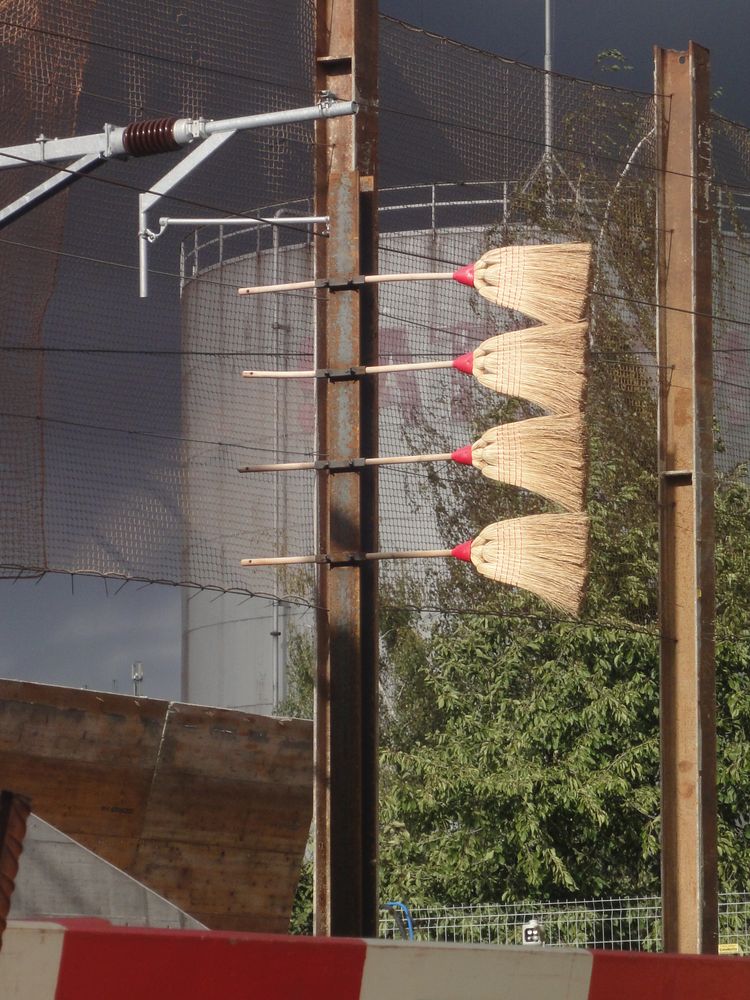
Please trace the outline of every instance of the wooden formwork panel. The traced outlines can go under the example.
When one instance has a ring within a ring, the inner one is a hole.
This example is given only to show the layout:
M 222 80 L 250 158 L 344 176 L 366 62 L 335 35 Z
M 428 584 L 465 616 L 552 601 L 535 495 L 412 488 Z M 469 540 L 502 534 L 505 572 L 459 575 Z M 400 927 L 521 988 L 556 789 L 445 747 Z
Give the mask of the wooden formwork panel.
M 292 900 L 310 825 L 312 805 L 312 727 L 310 722 L 269 718 L 235 711 L 0 679 L 0 785 L 30 797 L 35 813 L 210 927 L 282 933 L 287 930 Z

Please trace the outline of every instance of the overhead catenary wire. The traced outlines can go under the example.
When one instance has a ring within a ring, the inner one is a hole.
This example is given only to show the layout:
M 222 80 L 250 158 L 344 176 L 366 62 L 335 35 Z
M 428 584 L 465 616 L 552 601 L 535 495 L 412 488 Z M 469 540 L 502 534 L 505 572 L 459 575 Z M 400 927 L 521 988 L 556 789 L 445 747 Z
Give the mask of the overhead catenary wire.
M 113 45 L 90 36 L 84 37 L 37 26 L 24 24 L 5 18 L 0 18 L 0 25 L 36 34 L 44 35 L 68 42 L 75 42 L 105 51 L 114 52 L 129 56 L 136 56 L 148 61 L 189 69 L 192 73 L 199 72 L 205 75 L 219 76 L 256 83 L 266 86 L 274 92 L 285 91 L 289 93 L 309 94 L 309 89 L 280 83 L 278 79 L 265 79 L 210 66 L 196 65 L 194 61 L 179 60 L 169 56 L 165 56 L 136 49 Z
M 410 330 L 419 328 L 420 329 L 430 329 L 429 324 L 420 324 L 419 327 L 416 321 L 416 316 L 413 316 L 402 320 L 404 331 L 408 332 Z M 208 285 L 210 282 L 216 286 L 229 285 L 229 283 L 217 281 L 211 281 L 211 275 L 210 273 L 206 276 L 201 275 L 200 279 Z M 420 392 L 425 385 L 426 387 L 429 380 L 425 378 L 419 382 L 417 379 L 411 380 L 414 382 L 415 388 L 419 388 Z M 270 357 L 272 355 L 266 355 L 262 353 L 258 353 L 254 355 L 255 360 L 251 362 L 253 364 L 263 364 L 262 358 L 266 357 L 266 356 Z M 58 339 L 62 340 L 57 331 L 48 331 L 48 335 L 50 334 Z M 468 333 L 465 335 L 462 333 L 454 334 L 459 337 L 466 336 L 471 342 L 471 337 Z M 441 357 L 441 353 L 438 349 L 433 355 L 433 357 Z M 197 354 L 192 355 L 188 353 L 188 357 L 194 356 L 195 357 L 202 360 L 201 355 Z M 393 360 L 398 360 L 397 356 L 391 354 L 391 352 L 388 352 L 389 356 L 393 358 Z M 75 330 L 71 330 L 72 336 L 80 335 Z M 392 243 L 391 239 L 387 239 L 382 242 Z M 448 118 L 453 117 L 449 114 L 441 117 Z M 453 331 L 450 331 L 452 341 L 454 336 Z M 448 339 L 448 335 L 446 332 L 446 343 L 449 343 Z M 513 129 L 509 131 L 522 131 L 519 129 Z M 166 271 L 163 271 L 162 274 L 168 276 Z M 297 363 L 290 360 L 291 365 Z M 122 422 L 124 421 L 112 421 L 112 423 Z M 174 275 L 171 277 L 177 278 L 179 275 Z M 55 356 L 51 354 L 50 356 L 53 360 Z M 308 362 L 303 361 L 299 364 L 304 364 Z M 275 363 L 277 364 L 284 363 L 280 361 Z M 151 352 L 146 352 L 147 357 Z M 460 350 L 466 350 L 463 346 Z M 401 512 L 399 516 L 403 516 L 403 512 Z M 210 434 L 205 437 L 212 437 Z M 89 271 L 93 272 L 94 268 Z M 175 357 L 178 353 L 182 352 L 176 352 Z M 106 256 L 106 254 L 102 254 L 102 256 Z M 403 474 L 404 469 L 403 471 L 399 474 Z M 388 103 L 394 103 L 392 101 Z M 430 259 L 425 257 L 424 259 Z M 325 294 L 323 291 L 321 294 Z M 388 358 L 384 359 L 388 361 Z M 105 420 L 104 423 L 108 423 Z M 316 236 L 312 238 L 317 238 Z M 303 355 L 298 355 L 301 357 Z M 393 544 L 392 542 L 388 544 Z M 248 366 L 250 365 L 249 361 Z M 165 286 L 167 283 L 165 282 Z M 165 291 L 167 290 L 165 287 Z M 87 390 L 88 392 L 88 385 Z M 459 139 L 460 142 L 460 136 Z M 455 352 L 458 353 L 458 351 Z M 289 355 L 286 356 L 289 357 Z
M 744 320 L 732 315 L 702 312 L 682 307 L 659 305 L 656 301 L 594 290 L 588 293 L 593 298 L 606 298 L 618 300 L 626 304 L 638 305 L 670 311 L 714 320 L 718 322 L 730 323 L 742 328 L 750 329 L 750 320 Z M 0 236 L 0 244 L 10 245 L 34 251 L 137 272 L 138 265 L 40 246 L 17 240 L 11 240 Z M 201 275 L 196 280 L 208 284 L 237 290 L 236 282 L 224 281 Z M 161 277 L 170 278 L 180 281 L 183 277 L 180 273 L 150 268 L 148 273 Z M 399 317 L 400 321 L 406 324 L 431 329 L 430 325 Z M 454 331 L 446 331 L 452 336 L 459 336 Z M 405 251 L 403 252 L 410 257 L 415 255 Z M 436 332 L 441 332 L 440 328 L 436 328 Z M 297 294 L 293 292 L 281 294 Z

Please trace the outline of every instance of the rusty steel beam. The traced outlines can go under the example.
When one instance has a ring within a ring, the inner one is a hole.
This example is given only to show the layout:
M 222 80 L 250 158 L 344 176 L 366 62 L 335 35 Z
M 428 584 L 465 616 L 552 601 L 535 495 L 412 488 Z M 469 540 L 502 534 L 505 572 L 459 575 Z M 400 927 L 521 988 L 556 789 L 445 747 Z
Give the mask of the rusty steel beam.
M 660 376 L 659 410 L 661 695 L 662 892 L 665 951 L 685 953 L 716 953 L 718 944 L 716 750 L 714 624 L 715 614 L 711 255 L 709 53 L 691 41 L 687 52 L 655 49 L 658 192 L 657 350 Z
M 4 789 L 0 794 L 0 949 L 2 945 L 2 938 L 7 922 L 25 836 L 28 817 L 30 813 L 30 803 L 27 798 Z
M 318 581 L 318 658 L 315 712 L 315 924 L 318 935 L 377 935 L 377 568 L 374 563 L 320 566 Z M 316 213 L 330 216 L 330 237 L 317 241 L 316 276 L 340 279 L 377 270 L 376 178 L 378 13 L 376 0 L 317 0 L 316 88 L 333 92 L 338 98 L 360 102 L 359 115 L 316 123 Z M 377 549 L 377 472 L 371 468 L 341 473 L 318 472 L 318 549 L 334 557 Z M 316 308 L 317 368 L 340 369 L 376 362 L 377 354 L 377 311 L 375 290 L 370 286 L 356 290 L 320 290 Z M 375 378 L 317 384 L 318 453 L 322 459 L 377 455 L 377 390 Z

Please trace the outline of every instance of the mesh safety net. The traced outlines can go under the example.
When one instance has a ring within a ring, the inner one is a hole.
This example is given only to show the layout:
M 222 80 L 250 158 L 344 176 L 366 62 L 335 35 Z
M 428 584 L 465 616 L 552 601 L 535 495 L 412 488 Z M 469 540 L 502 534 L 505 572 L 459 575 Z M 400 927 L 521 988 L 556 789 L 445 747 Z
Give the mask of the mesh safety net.
M 313 291 L 239 299 L 238 286 L 310 278 L 319 226 L 253 224 L 255 217 L 311 214 L 313 126 L 296 124 L 237 134 L 152 208 L 148 299 L 138 299 L 138 198 L 189 152 L 109 162 L 0 233 L 2 480 L 0 484 L 0 562 L 7 576 L 56 570 L 313 599 L 311 572 L 240 569 L 243 556 L 313 552 L 314 476 L 311 472 L 241 476 L 236 469 L 251 462 L 303 460 L 314 457 L 314 392 L 309 380 L 245 382 L 239 375 L 244 368 L 311 368 L 315 341 Z M 588 416 L 592 428 L 592 497 L 608 496 L 602 532 L 629 522 L 656 534 L 655 462 L 654 243 L 655 172 L 652 96 L 554 75 L 383 18 L 381 22 L 380 271 L 451 270 L 497 245 L 587 240 L 595 247 Z M 169 115 L 223 118 L 312 104 L 313 0 L 280 0 L 275 4 L 170 2 L 0 1 L 0 134 L 4 146 Z M 717 118 L 714 122 L 716 411 L 722 476 L 750 461 L 750 289 L 747 273 L 750 145 L 747 128 Z M 540 497 L 495 485 L 465 467 L 438 463 L 389 467 L 379 474 L 382 548 L 439 548 L 471 537 L 492 520 L 551 509 Z M 428 371 L 380 376 L 380 454 L 443 453 L 468 443 L 494 424 L 538 413 L 527 404 L 491 394 L 458 372 Z M 379 296 L 381 362 L 445 360 L 472 350 L 492 334 L 529 325 L 525 317 L 493 306 L 462 286 L 447 282 L 383 285 Z M 467 584 L 465 566 L 424 561 L 382 568 L 387 601 L 454 611 L 496 607 L 493 584 L 479 578 Z M 53 172 L 47 166 L 0 170 L 0 202 L 6 205 Z M 622 606 L 615 585 L 597 617 L 624 615 L 636 627 L 654 624 L 655 588 L 647 607 Z M 161 226 L 158 220 L 247 215 L 247 226 Z M 535 599 L 521 597 L 520 610 L 539 612 Z M 612 566 L 613 581 L 629 570 Z

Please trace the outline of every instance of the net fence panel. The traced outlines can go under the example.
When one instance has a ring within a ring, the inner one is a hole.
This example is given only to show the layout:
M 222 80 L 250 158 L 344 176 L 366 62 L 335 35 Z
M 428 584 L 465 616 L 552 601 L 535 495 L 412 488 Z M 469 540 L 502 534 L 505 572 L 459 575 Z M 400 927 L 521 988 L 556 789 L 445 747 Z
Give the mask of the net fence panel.
M 661 899 L 655 896 L 630 896 L 571 900 L 563 902 L 527 901 L 459 906 L 413 907 L 410 912 L 415 940 L 506 945 L 523 945 L 523 924 L 536 919 L 541 926 L 546 946 L 612 949 L 626 951 L 657 951 L 661 949 L 662 928 Z M 719 942 L 737 954 L 750 954 L 750 894 L 743 892 L 719 893 Z M 402 936 L 391 911 L 381 911 L 379 932 L 381 937 L 392 939 Z
M 309 226 L 169 227 L 150 245 L 150 297 L 137 298 L 137 199 L 186 153 L 109 163 L 0 233 L 0 296 L 3 304 L 1 564 L 7 574 L 39 570 L 98 573 L 231 590 L 312 597 L 312 572 L 240 569 L 243 556 L 308 553 L 314 548 L 314 473 L 241 476 L 241 465 L 314 458 L 314 387 L 311 380 L 247 382 L 239 374 L 245 368 L 310 368 L 314 357 L 314 292 L 239 299 L 237 287 L 312 276 L 314 236 Z M 380 271 L 452 270 L 497 245 L 585 240 L 594 244 L 597 271 L 592 298 L 592 367 L 588 407 L 596 469 L 612 459 L 626 483 L 656 469 L 654 318 L 654 142 L 652 96 L 554 75 L 548 79 L 553 142 L 545 147 L 545 73 L 383 18 L 381 44 Z M 140 4 L 19 2 L 0 7 L 3 144 L 100 131 L 105 121 L 124 123 L 175 114 L 220 118 L 310 104 L 314 41 L 312 0 L 284 0 L 275 6 L 201 2 Z M 749 146 L 747 129 L 716 118 L 716 408 L 722 473 L 748 460 L 750 292 L 746 281 Z M 158 233 L 159 219 L 228 214 L 300 216 L 311 213 L 313 127 L 301 124 L 237 134 L 152 209 L 147 224 Z M 381 469 L 381 541 L 383 549 L 444 547 L 468 539 L 490 521 L 551 508 L 536 496 L 493 484 L 473 470 L 445 463 Z M 497 396 L 455 370 L 379 375 L 381 455 L 444 453 L 469 443 L 496 423 L 538 414 L 533 407 Z M 380 362 L 450 360 L 498 333 L 529 325 L 529 318 L 493 307 L 469 289 L 450 281 L 380 286 Z M 461 610 L 498 609 L 498 588 L 459 565 L 426 561 L 382 566 L 386 602 L 393 582 L 408 576 L 420 606 Z M 0 171 L 3 205 L 49 175 L 47 167 Z M 656 489 L 644 486 L 627 517 L 656 531 Z M 655 621 L 655 592 L 647 608 L 627 616 L 652 627 Z
M 747 268 L 750 257 L 750 129 L 714 115 L 712 125 L 715 182 L 714 187 L 715 230 L 714 253 L 714 398 L 718 438 L 717 465 L 720 472 L 728 473 L 735 469 L 747 476 L 747 468 L 750 463 L 750 273 Z
M 588 414 L 601 446 L 593 451 L 593 462 L 619 461 L 626 476 L 655 468 L 654 214 L 655 192 L 652 96 L 556 76 L 548 78 L 553 141 L 545 146 L 545 73 L 384 19 L 381 43 L 381 271 L 453 270 L 498 245 L 588 241 L 594 246 L 596 266 L 591 325 L 592 367 Z M 493 483 L 472 470 L 445 463 L 388 468 L 380 472 L 382 548 L 440 548 L 470 539 L 491 521 L 554 508 L 537 497 Z M 382 454 L 444 453 L 469 443 L 498 423 L 540 414 L 542 410 L 493 394 L 459 372 L 438 370 L 381 377 L 380 428 Z M 528 317 L 495 307 L 464 286 L 447 282 L 379 286 L 382 363 L 449 359 L 470 351 L 495 334 L 534 325 Z M 382 567 L 386 597 L 408 577 L 422 606 L 458 610 L 502 610 L 502 589 L 447 561 L 433 566 L 426 561 Z M 656 532 L 656 488 L 642 498 L 639 515 Z M 550 612 L 532 597 L 521 600 L 518 610 Z
M 0 233 L 0 298 L 3 304 L 2 345 L 2 564 L 7 574 L 38 569 L 93 573 L 247 591 L 268 589 L 277 580 L 240 573 L 239 558 L 269 538 L 279 504 L 294 497 L 294 523 L 308 536 L 312 525 L 310 482 L 290 479 L 282 486 L 282 501 L 267 482 L 252 496 L 235 470 L 241 459 L 311 450 L 311 420 L 306 401 L 294 389 L 247 404 L 238 373 L 270 349 L 264 329 L 273 317 L 234 310 L 237 281 L 227 286 L 221 272 L 223 246 L 258 257 L 254 271 L 293 238 L 305 248 L 296 267 L 310 273 L 309 233 L 304 226 L 275 240 L 270 226 L 220 231 L 214 226 L 191 235 L 191 247 L 182 248 L 188 229 L 168 228 L 150 248 L 150 295 L 138 299 L 138 196 L 189 154 L 182 152 L 107 164 Z M 29 142 L 39 135 L 62 136 L 100 132 L 107 121 L 119 124 L 168 116 L 234 117 L 312 104 L 313 4 L 305 0 L 282 0 L 276 5 L 188 0 L 183 4 L 25 1 L 0 4 L 0 83 L 4 96 L 0 127 L 3 145 Z M 238 134 L 155 205 L 147 223 L 158 232 L 160 217 L 197 217 L 283 211 L 301 197 L 306 208 L 312 185 L 313 127 L 293 124 Z M 279 356 L 310 348 L 307 303 L 291 301 L 279 312 L 272 350 Z M 0 171 L 0 199 L 4 206 L 52 173 L 47 167 Z M 299 411 L 299 419 L 269 444 L 274 408 Z

